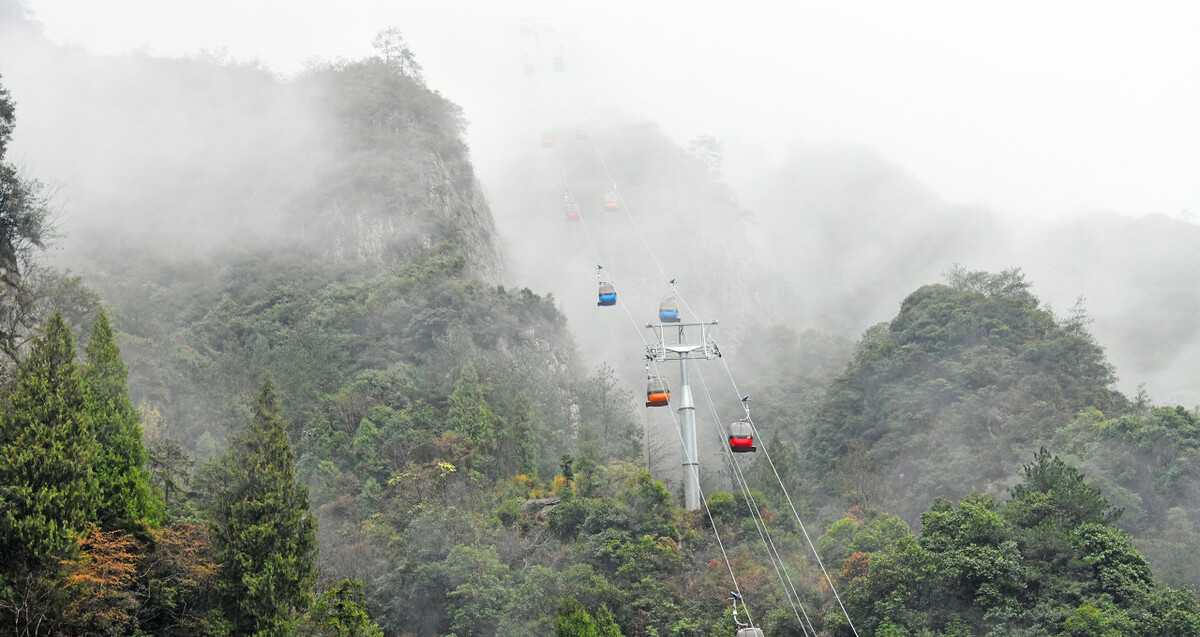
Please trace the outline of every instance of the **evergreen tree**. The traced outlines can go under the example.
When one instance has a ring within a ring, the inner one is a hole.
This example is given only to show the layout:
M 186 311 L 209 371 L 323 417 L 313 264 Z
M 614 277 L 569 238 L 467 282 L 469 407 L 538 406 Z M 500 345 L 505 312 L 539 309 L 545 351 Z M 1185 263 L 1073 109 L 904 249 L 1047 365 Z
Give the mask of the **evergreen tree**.
M 60 315 L 55 314 L 48 322 L 42 335 L 36 339 L 28 357 L 19 368 L 16 384 L 8 398 L 6 411 L 0 425 L 0 550 L 6 570 L 31 569 L 50 564 L 71 550 L 80 532 L 94 517 L 99 497 L 98 487 L 93 468 L 98 448 L 86 414 L 84 392 L 75 359 L 75 345 L 70 330 Z
M 495 459 L 493 453 L 503 424 L 487 400 L 487 387 L 472 362 L 468 362 L 461 369 L 450 396 L 447 417 L 450 430 L 464 435 L 471 443 L 475 452 L 475 468 L 488 472 L 494 469 Z
M 575 599 L 568 599 L 563 604 L 555 620 L 555 633 L 557 637 L 622 637 L 622 632 L 613 615 L 607 606 L 601 606 L 594 615 Z
M 162 505 L 151 489 L 139 416 L 128 396 L 126 367 L 120 356 L 114 333 L 105 312 L 99 312 L 86 348 L 86 362 L 83 375 L 88 401 L 88 411 L 99 449 L 95 470 L 100 485 L 101 493 L 98 515 L 101 525 L 106 528 L 129 528 L 139 523 L 157 524 L 162 518 Z
M 366 609 L 362 583 L 355 580 L 340 580 L 316 598 L 303 626 L 298 634 L 309 637 L 383 637 L 383 632 L 371 618 Z
M 238 635 L 280 635 L 293 633 L 300 614 L 308 607 L 314 585 L 316 548 L 315 523 L 309 512 L 306 489 L 296 483 L 294 454 L 289 444 L 275 388 L 268 380 L 259 391 L 250 428 L 236 439 L 226 459 L 224 489 L 215 503 L 213 536 L 219 562 L 223 565 L 218 586 L 226 614 Z
M 574 600 L 570 600 L 559 613 L 555 621 L 555 631 L 556 637 L 601 637 L 601 632 L 593 616 L 581 604 Z
M 1030 528 L 1042 523 L 1050 523 L 1061 526 L 1068 531 L 1080 524 L 1091 522 L 1110 523 L 1117 519 L 1121 512 L 1111 507 L 1098 488 L 1088 483 L 1080 471 L 1043 448 L 1035 455 L 1034 462 L 1024 466 L 1022 471 L 1024 480 L 1009 491 L 1012 497 L 1011 515 L 1018 524 Z
M 38 322 L 35 298 L 24 276 L 34 249 L 42 247 L 50 229 L 47 221 L 48 209 L 42 187 L 38 182 L 22 178 L 14 165 L 3 161 L 15 124 L 15 107 L 7 90 L 0 83 L 0 351 L 13 363 L 18 363 L 29 331 Z

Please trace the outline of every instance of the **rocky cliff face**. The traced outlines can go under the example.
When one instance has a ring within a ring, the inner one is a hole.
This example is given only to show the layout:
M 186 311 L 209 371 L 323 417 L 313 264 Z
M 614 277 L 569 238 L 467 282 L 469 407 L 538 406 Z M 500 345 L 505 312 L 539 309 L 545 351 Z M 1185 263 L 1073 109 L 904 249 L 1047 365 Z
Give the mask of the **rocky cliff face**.
M 458 107 L 424 85 L 420 78 L 398 65 L 376 58 L 317 69 L 299 80 L 300 90 L 327 126 L 318 144 L 325 156 L 310 190 L 312 196 L 298 200 L 295 215 L 307 229 L 301 239 L 335 261 L 385 264 L 410 259 L 430 250 L 451 249 L 464 258 L 472 274 L 492 283 L 500 279 L 501 259 L 493 239 L 494 227 L 491 213 L 477 181 L 463 137 L 464 122 Z
M 117 253 L 130 251 L 178 264 L 197 263 L 223 254 L 301 249 L 340 266 L 395 267 L 424 252 L 452 248 L 464 258 L 470 274 L 488 282 L 500 280 L 501 260 L 493 239 L 493 221 L 470 162 L 460 110 L 406 68 L 376 58 L 319 66 L 287 81 L 258 66 L 212 56 L 165 60 L 140 54 L 102 57 L 50 43 L 34 25 L 11 18 L 0 23 L 0 71 L 17 98 L 23 125 L 12 150 L 18 161 L 37 174 L 52 175 L 59 205 L 62 255 L 70 268 L 103 271 L 122 267 Z

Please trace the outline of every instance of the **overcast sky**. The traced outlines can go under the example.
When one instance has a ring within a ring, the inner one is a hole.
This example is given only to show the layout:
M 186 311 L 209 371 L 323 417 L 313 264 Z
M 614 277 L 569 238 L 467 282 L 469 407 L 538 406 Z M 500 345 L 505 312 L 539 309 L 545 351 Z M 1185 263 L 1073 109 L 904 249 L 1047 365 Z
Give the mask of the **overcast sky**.
M 777 157 L 791 142 L 850 143 L 874 148 L 951 201 L 991 206 L 1010 214 L 1052 216 L 1100 209 L 1131 213 L 1200 211 L 1200 3 L 1003 2 L 824 2 L 756 3 L 511 1 L 252 0 L 28 0 L 50 39 L 105 54 L 139 49 L 169 56 L 223 48 L 235 59 L 256 59 L 283 74 L 297 72 L 307 59 L 363 56 L 375 31 L 394 24 L 406 34 L 425 67 L 429 83 L 462 105 L 471 123 L 471 144 L 485 167 L 503 157 L 508 144 L 523 143 L 530 112 L 549 123 L 578 122 L 610 111 L 656 121 L 681 142 L 700 134 L 718 135 L 739 156 Z M 567 72 L 550 72 L 551 61 L 561 50 Z M 734 178 L 746 178 L 746 166 L 728 166 Z M 522 73 L 525 62 L 542 70 L 531 78 Z

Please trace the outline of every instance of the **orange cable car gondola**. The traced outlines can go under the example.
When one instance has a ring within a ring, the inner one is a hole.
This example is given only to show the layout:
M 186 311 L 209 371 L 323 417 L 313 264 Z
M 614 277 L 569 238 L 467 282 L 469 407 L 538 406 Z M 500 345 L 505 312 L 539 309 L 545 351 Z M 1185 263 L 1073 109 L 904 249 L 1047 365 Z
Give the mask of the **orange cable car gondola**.
M 648 374 L 646 407 L 657 407 L 668 406 L 670 397 L 670 391 L 668 386 L 664 379 L 655 374 Z

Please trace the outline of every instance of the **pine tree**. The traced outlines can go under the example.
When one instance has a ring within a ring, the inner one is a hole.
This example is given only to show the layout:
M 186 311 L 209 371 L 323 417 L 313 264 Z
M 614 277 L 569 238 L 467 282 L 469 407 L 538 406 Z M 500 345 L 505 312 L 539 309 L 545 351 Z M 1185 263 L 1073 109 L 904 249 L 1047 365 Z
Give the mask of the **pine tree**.
M 129 398 L 127 387 L 127 369 L 121 358 L 113 330 L 105 313 L 99 312 L 86 348 L 86 363 L 83 374 L 90 420 L 100 449 L 95 468 L 101 491 L 98 515 L 100 524 L 107 529 L 121 528 L 130 529 L 140 524 L 154 525 L 161 521 L 163 506 L 152 490 L 147 467 L 147 453 L 143 443 L 139 416 Z
M 223 606 L 236 634 L 278 635 L 292 632 L 301 613 L 309 603 L 315 578 L 315 523 L 309 512 L 306 490 L 295 481 L 295 461 L 274 386 L 267 380 L 260 390 L 249 429 L 236 439 L 226 459 L 224 489 L 215 503 L 213 536 L 219 563 L 223 564 L 219 584 Z
M 78 535 L 94 517 L 100 493 L 92 467 L 97 455 L 97 446 L 86 413 L 84 393 L 75 357 L 75 346 L 71 331 L 57 312 L 48 322 L 42 335 L 36 339 L 28 356 L 19 367 L 16 383 L 7 401 L 7 408 L 0 425 L 0 549 L 5 570 L 11 572 L 50 564 L 71 550 Z
M 447 417 L 449 430 L 463 434 L 470 442 L 474 450 L 474 467 L 490 474 L 495 468 L 494 452 L 502 424 L 499 417 L 487 402 L 487 389 L 473 363 L 468 362 L 461 369 L 450 396 Z

